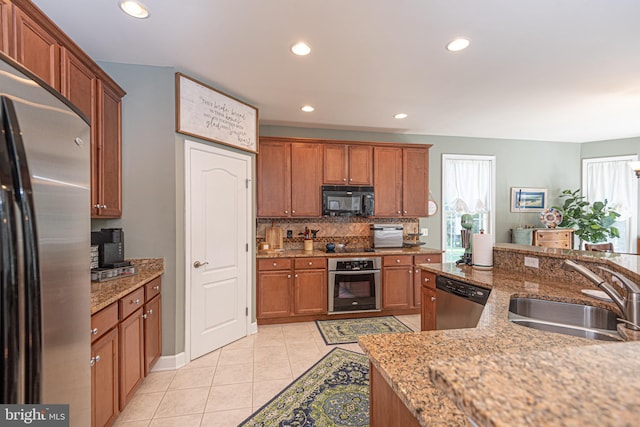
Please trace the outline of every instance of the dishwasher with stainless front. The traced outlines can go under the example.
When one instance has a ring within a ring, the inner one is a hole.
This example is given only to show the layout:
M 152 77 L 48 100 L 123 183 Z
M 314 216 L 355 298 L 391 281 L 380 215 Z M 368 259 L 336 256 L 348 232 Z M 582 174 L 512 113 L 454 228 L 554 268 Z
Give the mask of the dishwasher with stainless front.
M 472 328 L 476 326 L 481 316 L 491 290 L 442 276 L 438 276 L 436 280 L 436 330 Z

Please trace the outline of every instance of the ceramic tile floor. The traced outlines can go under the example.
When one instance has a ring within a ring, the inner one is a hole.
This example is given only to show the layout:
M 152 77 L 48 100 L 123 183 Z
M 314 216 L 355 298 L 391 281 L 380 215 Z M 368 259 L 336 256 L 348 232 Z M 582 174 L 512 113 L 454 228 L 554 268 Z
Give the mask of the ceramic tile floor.
M 297 323 L 259 326 L 256 334 L 244 338 L 195 360 L 177 371 L 152 372 L 144 381 L 129 404 L 116 420 L 115 426 L 128 427 L 227 427 L 236 426 L 273 397 L 321 358 L 334 347 L 326 345 L 314 322 Z M 420 315 L 415 315 L 395 316 L 415 331 L 420 330 Z M 358 344 L 346 344 L 339 347 L 355 351 L 362 352 Z

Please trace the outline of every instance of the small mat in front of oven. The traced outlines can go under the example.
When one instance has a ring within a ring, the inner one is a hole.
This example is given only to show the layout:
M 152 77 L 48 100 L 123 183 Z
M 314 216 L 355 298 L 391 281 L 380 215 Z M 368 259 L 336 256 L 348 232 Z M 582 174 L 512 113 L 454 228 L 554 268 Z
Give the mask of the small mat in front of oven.
M 412 332 L 412 329 L 407 326 L 394 316 L 382 316 L 378 317 L 372 317 L 348 319 L 324 320 L 317 320 L 316 324 L 326 344 L 330 345 L 356 343 L 358 335 L 382 334 L 395 333 Z

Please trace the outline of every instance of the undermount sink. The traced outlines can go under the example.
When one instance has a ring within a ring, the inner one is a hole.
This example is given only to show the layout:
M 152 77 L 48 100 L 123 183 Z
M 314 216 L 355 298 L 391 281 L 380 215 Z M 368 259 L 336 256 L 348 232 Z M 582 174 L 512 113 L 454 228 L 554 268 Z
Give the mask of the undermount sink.
M 509 307 L 509 320 L 515 324 L 544 331 L 552 332 L 592 339 L 610 341 L 621 341 L 622 339 L 617 332 L 618 315 L 613 311 L 603 308 L 586 305 L 529 298 L 512 298 Z

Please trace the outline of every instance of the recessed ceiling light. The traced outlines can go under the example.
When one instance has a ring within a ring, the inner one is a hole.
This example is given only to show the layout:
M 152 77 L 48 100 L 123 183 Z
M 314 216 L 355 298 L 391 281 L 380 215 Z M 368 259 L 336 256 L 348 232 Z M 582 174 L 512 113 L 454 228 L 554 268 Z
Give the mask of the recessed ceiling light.
M 468 47 L 470 43 L 470 40 L 465 38 L 458 38 L 454 40 L 447 44 L 446 49 L 453 52 L 460 51 Z
M 311 50 L 311 49 L 307 44 L 303 42 L 300 42 L 295 44 L 291 47 L 291 51 L 295 54 L 299 56 L 304 56 L 309 54 Z
M 409 116 L 405 113 L 399 113 L 394 115 L 394 118 L 399 119 L 403 119 Z
M 301 107 L 301 110 L 305 112 L 313 112 L 315 110 L 314 107 L 313 107 L 309 105 L 304 105 L 306 106 Z
M 145 5 L 140 2 L 136 0 L 124 0 L 120 2 L 120 8 L 126 13 L 134 18 L 143 19 L 148 17 L 149 13 L 148 9 Z

